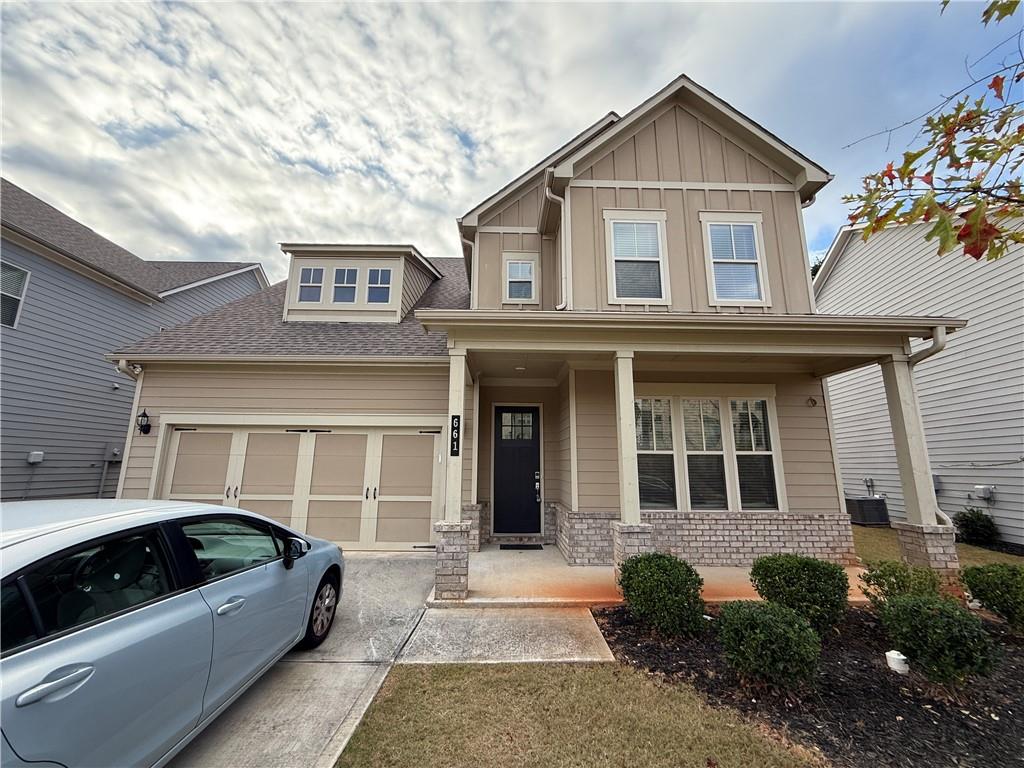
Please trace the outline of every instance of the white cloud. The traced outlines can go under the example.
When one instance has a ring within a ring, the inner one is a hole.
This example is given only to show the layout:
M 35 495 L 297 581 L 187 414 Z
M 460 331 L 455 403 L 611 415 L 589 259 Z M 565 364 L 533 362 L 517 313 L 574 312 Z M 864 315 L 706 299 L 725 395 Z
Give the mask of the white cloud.
M 260 258 L 274 279 L 284 276 L 284 262 L 275 242 L 293 240 L 414 242 L 430 257 L 459 253 L 454 218 L 610 109 L 623 113 L 684 71 L 839 175 L 807 214 L 808 236 L 819 249 L 846 217 L 838 196 L 854 187 L 858 176 L 882 164 L 884 146 L 875 141 L 844 152 L 841 145 L 919 108 L 960 77 L 962 51 L 984 44 L 962 38 L 976 28 L 976 7 L 951 8 L 942 19 L 931 3 L 917 6 L 849 5 L 327 5 L 319 4 L 3 5 L 4 174 L 145 258 Z

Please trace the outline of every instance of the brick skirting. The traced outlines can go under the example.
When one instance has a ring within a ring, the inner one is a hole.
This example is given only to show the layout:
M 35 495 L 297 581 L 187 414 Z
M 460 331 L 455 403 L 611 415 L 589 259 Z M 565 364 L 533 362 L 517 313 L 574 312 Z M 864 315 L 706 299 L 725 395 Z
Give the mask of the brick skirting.
M 960 569 L 955 540 L 955 529 L 950 526 L 912 524 L 904 522 L 894 522 L 890 525 L 896 530 L 903 561 L 911 565 L 927 567 L 935 570 L 939 575 L 943 591 L 958 597 L 963 597 L 963 591 L 960 581 Z
M 433 525 L 436 533 L 435 572 L 435 600 L 465 600 L 468 595 L 468 566 L 471 520 L 459 521 L 438 521 Z

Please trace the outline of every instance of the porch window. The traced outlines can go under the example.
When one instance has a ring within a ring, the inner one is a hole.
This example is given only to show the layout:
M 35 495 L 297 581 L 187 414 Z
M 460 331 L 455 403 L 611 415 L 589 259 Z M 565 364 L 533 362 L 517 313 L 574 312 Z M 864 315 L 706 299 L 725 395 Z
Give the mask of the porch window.
M 667 272 L 665 253 L 665 227 L 666 213 L 661 210 L 607 210 L 603 212 L 606 224 L 606 242 L 609 262 L 608 277 L 608 303 L 651 304 L 669 304 Z
M 641 509 L 677 509 L 674 456 L 672 434 L 671 399 L 641 398 L 634 402 L 636 428 L 639 492 Z
M 388 268 L 375 268 L 369 270 L 367 296 L 367 303 L 379 303 L 386 304 L 390 302 L 391 278 L 392 269 Z
M 775 478 L 774 461 L 768 414 L 768 405 L 766 400 L 731 400 L 730 404 L 741 504 L 741 509 L 778 509 L 778 499 Z
M 334 278 L 333 301 L 336 303 L 354 303 L 356 300 L 356 289 L 358 273 L 358 269 L 354 268 L 338 268 L 334 270 Z
M 0 310 L 2 310 L 2 326 L 16 327 L 22 306 L 30 273 L 25 270 L 6 263 L 2 263 L 0 273 Z
M 304 303 L 319 303 L 321 300 L 324 268 L 302 268 L 300 271 L 300 277 L 298 295 L 298 301 Z
M 728 510 L 728 498 L 725 469 L 725 461 L 719 400 L 713 399 L 683 399 L 682 406 L 684 437 L 690 504 L 691 509 L 716 510 Z
M 768 306 L 768 300 L 761 232 L 761 213 L 702 213 L 700 217 L 705 229 L 705 242 L 708 270 L 708 280 L 711 305 Z

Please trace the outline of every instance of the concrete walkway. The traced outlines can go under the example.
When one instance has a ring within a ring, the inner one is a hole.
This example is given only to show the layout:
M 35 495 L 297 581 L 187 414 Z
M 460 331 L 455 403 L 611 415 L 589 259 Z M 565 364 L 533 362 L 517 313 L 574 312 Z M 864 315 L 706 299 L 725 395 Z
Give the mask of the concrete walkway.
M 332 631 L 327 640 L 317 650 L 292 652 L 270 670 L 168 765 L 174 768 L 332 768 L 421 616 L 424 602 L 433 584 L 434 554 L 394 554 L 346 553 L 346 572 L 344 590 Z

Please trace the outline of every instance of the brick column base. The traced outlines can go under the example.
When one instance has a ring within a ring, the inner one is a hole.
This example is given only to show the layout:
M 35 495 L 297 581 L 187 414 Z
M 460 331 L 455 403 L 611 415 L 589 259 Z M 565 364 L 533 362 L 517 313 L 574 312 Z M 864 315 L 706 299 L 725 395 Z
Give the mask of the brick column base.
M 955 532 L 953 526 L 923 525 L 900 522 L 893 522 L 890 526 L 896 530 L 903 561 L 910 565 L 931 568 L 938 573 L 943 591 L 958 597 L 963 597 L 963 591 L 960 581 L 960 569 L 955 542 Z
M 470 522 L 471 526 L 469 536 L 468 551 L 473 552 L 479 552 L 481 541 L 481 510 L 482 508 L 480 504 L 463 504 L 462 511 L 462 522 Z
M 468 595 L 468 562 L 470 537 L 472 525 L 470 521 L 439 521 L 433 525 L 437 536 L 435 570 L 435 600 L 465 600 Z
M 652 524 L 647 523 L 629 524 L 614 520 L 611 524 L 612 534 L 614 571 L 616 583 L 618 583 L 621 564 L 626 560 L 636 555 L 654 552 L 654 528 Z

